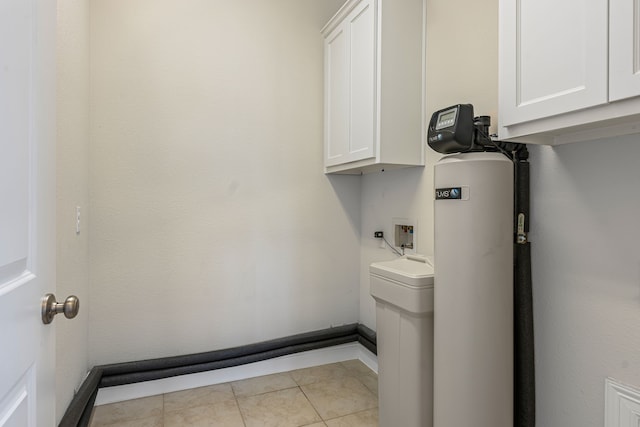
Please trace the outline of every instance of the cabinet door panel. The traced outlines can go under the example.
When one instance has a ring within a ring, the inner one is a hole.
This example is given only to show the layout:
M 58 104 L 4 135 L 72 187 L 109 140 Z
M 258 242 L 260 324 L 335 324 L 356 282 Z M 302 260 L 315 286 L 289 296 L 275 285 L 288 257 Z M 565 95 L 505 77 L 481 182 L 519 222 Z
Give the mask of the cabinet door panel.
M 609 48 L 610 52 L 609 61 L 610 66 L 609 97 L 611 101 L 623 99 L 640 95 L 640 0 L 610 0 L 610 31 Z
M 608 9 L 607 0 L 500 0 L 500 120 L 502 127 L 607 103 L 607 54 L 608 26 L 607 17 Z
M 351 63 L 349 80 L 351 89 L 350 100 L 351 131 L 350 136 L 350 161 L 358 160 L 374 156 L 375 96 L 375 22 L 372 2 L 364 1 L 354 10 L 348 20 L 350 40 L 350 57 Z
M 343 26 L 337 28 L 325 41 L 325 162 L 327 166 L 343 163 L 349 152 L 349 127 L 348 58 L 348 40 Z

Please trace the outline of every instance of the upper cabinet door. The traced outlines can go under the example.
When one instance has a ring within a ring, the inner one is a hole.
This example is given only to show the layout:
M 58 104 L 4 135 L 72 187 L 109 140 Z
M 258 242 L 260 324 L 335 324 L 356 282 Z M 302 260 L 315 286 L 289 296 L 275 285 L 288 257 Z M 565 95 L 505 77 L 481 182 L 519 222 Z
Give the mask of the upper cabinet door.
M 500 126 L 508 126 L 603 104 L 607 102 L 608 77 L 607 73 L 608 65 L 608 0 L 500 0 Z
M 350 151 L 351 161 L 358 160 L 375 156 L 375 125 L 376 111 L 375 106 L 376 82 L 375 78 L 376 62 L 375 17 L 373 0 L 363 1 L 356 7 L 347 20 L 347 24 L 349 28 L 350 60 L 350 116 L 351 120 Z
M 362 0 L 356 4 L 346 17 L 325 39 L 325 166 L 332 166 L 360 160 L 375 157 L 376 96 L 376 17 L 374 0 Z
M 349 45 L 345 26 L 338 26 L 325 40 L 325 151 L 325 165 L 331 165 L 343 163 L 349 151 L 349 80 Z
M 640 0 L 610 0 L 610 34 L 609 45 L 610 53 L 609 60 L 610 68 L 609 97 L 611 101 L 615 101 L 640 95 Z

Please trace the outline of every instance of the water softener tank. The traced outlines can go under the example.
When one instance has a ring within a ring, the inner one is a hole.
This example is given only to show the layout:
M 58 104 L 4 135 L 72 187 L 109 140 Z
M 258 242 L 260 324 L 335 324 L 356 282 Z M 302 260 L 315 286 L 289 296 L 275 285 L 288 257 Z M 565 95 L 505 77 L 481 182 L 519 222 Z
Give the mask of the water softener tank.
M 435 166 L 435 234 L 434 263 L 436 267 L 434 302 L 434 427 L 446 427 L 472 425 L 476 427 L 513 427 L 513 166 L 512 162 L 501 153 L 475 152 L 444 156 Z

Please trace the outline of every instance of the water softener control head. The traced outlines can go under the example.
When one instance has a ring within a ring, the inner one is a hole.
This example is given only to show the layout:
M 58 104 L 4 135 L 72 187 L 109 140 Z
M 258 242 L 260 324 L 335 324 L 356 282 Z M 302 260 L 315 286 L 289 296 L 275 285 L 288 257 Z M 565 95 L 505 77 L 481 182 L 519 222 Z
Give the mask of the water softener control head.
M 428 145 L 437 152 L 445 154 L 471 151 L 474 146 L 474 117 L 473 106 L 470 104 L 459 104 L 434 112 L 429 123 L 427 139 Z

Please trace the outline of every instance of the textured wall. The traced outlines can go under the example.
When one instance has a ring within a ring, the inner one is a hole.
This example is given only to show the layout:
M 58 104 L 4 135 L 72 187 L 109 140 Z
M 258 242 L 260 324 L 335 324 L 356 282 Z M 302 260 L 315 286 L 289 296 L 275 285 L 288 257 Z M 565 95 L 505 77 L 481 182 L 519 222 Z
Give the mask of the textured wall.
M 638 248 L 640 229 L 635 225 L 640 215 L 640 170 L 636 164 L 640 154 L 639 135 L 633 135 L 604 141 L 583 142 L 557 147 L 532 147 L 532 217 L 530 238 L 532 246 L 537 395 L 537 425 L 541 427 L 601 427 L 604 419 L 604 380 L 608 375 L 630 385 L 640 386 L 640 252 Z
M 73 396 L 74 390 L 81 382 L 87 370 L 88 352 L 89 287 L 88 226 L 88 213 L 89 185 L 88 181 L 89 103 L 89 8 L 87 0 L 58 0 L 57 55 L 57 272 L 56 296 L 60 302 L 73 293 L 81 299 L 81 308 L 77 317 L 70 322 L 59 315 L 54 324 L 57 334 L 57 375 L 56 394 L 57 404 L 56 415 L 59 420 Z M 78 236 L 75 231 L 75 218 L 76 206 L 81 206 L 82 230 Z
M 497 120 L 498 6 L 498 0 L 487 0 L 476 2 L 466 0 L 427 0 L 427 53 L 426 120 L 434 111 L 459 103 L 473 103 L 477 115 L 490 115 Z M 361 265 L 360 288 L 361 299 L 360 312 L 360 321 L 375 329 L 375 302 L 369 294 L 368 266 L 372 262 L 393 258 L 394 254 L 390 250 L 379 248 L 379 241 L 372 237 L 375 230 L 383 230 L 387 236 L 391 236 L 393 218 L 408 218 L 416 221 L 417 252 L 427 255 L 433 255 L 433 166 L 441 156 L 426 147 L 426 167 L 391 171 L 363 176 L 362 189 Z
M 91 9 L 92 89 L 91 128 L 91 273 L 90 363 L 97 364 L 158 357 L 224 348 L 357 321 L 359 299 L 360 181 L 353 177 L 326 177 L 322 172 L 323 47 L 319 30 L 340 5 L 342 1 L 291 0 L 261 1 L 161 0 L 93 0 Z
M 601 427 L 604 419 L 604 379 L 609 376 L 640 387 L 640 254 L 637 250 L 640 232 L 634 225 L 640 213 L 640 203 L 637 196 L 640 185 L 640 172 L 637 166 L 640 150 L 637 135 L 604 141 L 577 143 L 557 148 L 532 146 L 532 210 L 531 237 L 533 252 L 533 278 L 537 396 L 537 426 L 542 427 Z M 473 102 L 477 114 L 490 114 L 495 122 L 497 115 L 497 0 L 479 2 L 437 0 L 428 2 L 428 23 L 427 114 L 455 103 Z M 393 258 L 393 253 L 381 248 L 371 236 L 379 228 L 390 234 L 392 217 L 417 218 L 418 252 L 433 254 L 433 166 L 439 155 L 428 149 L 425 169 L 407 169 L 363 176 L 362 201 L 361 321 L 371 327 L 375 326 L 375 305 L 369 294 L 368 264 L 377 260 Z M 444 39 L 455 44 L 454 55 L 448 54 Z M 453 30 L 459 32 L 456 38 L 448 38 Z
M 375 310 L 369 294 L 368 264 L 394 256 L 370 236 L 379 228 L 390 234 L 392 217 L 416 218 L 418 252 L 432 254 L 432 167 L 439 156 L 427 149 L 427 167 L 356 177 L 325 177 L 321 174 L 322 58 L 319 28 L 341 2 L 298 1 L 240 2 L 93 0 L 92 176 L 92 364 L 153 357 L 225 347 L 356 320 L 358 292 L 354 285 L 360 276 L 360 321 L 375 328 Z M 532 149 L 532 227 L 539 427 L 602 426 L 604 378 L 610 376 L 640 386 L 640 316 L 640 259 L 636 251 L 639 173 L 635 161 L 640 155 L 637 137 Z M 477 114 L 490 114 L 495 121 L 497 108 L 497 1 L 431 0 L 428 6 L 427 116 L 437 109 L 459 102 L 473 102 Z M 62 139 L 59 148 L 59 236 L 58 291 L 64 294 L 65 282 L 82 284 L 82 241 L 64 231 L 72 227 L 69 212 L 87 190 L 73 176 L 82 170 L 82 107 L 59 103 L 61 133 L 73 133 L 76 139 Z M 68 72 L 61 74 L 59 90 L 83 98 L 82 46 L 64 42 L 78 39 L 61 32 L 60 55 L 70 59 Z M 85 364 L 59 356 L 59 369 L 73 375 L 58 386 L 65 400 Z M 70 337 L 72 322 L 59 322 L 59 343 Z M 77 261 L 81 277 L 65 279 Z M 61 0 L 61 10 L 82 1 Z M 454 56 L 441 42 L 455 42 Z M 76 284 L 67 289 L 82 296 Z

